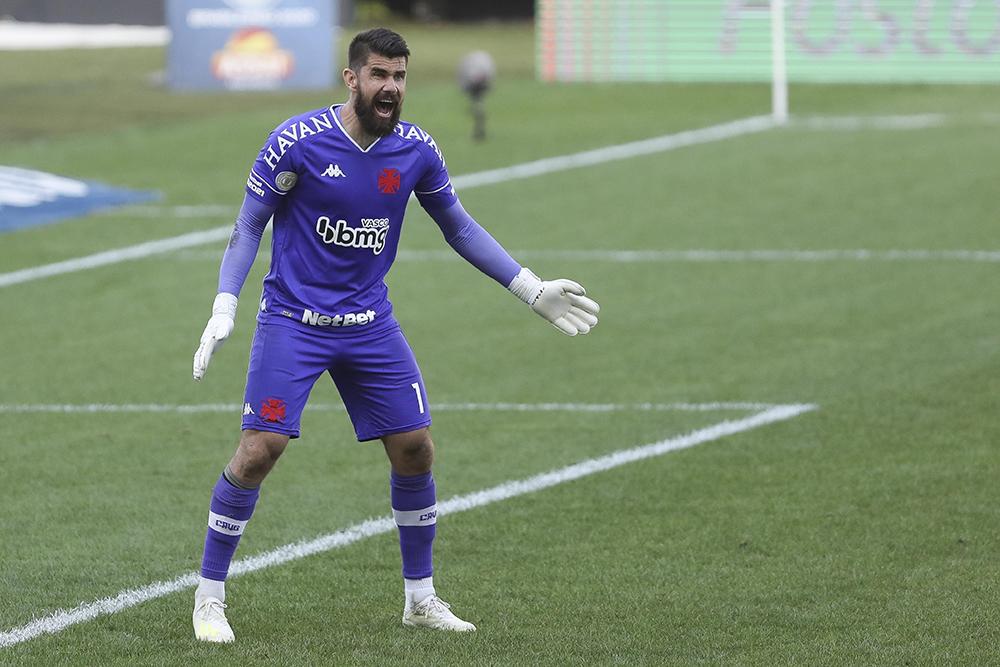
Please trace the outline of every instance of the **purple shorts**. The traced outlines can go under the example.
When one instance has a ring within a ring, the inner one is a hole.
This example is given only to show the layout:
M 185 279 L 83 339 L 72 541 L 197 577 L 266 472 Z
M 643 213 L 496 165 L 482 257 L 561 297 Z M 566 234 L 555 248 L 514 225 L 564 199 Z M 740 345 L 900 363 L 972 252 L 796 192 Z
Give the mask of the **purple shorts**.
M 251 348 L 244 401 L 242 428 L 281 433 L 294 438 L 299 437 L 300 418 L 313 385 L 324 372 L 328 372 L 336 385 L 360 441 L 372 440 L 389 434 L 416 430 L 430 425 L 431 419 L 422 377 L 409 344 L 398 325 L 377 332 L 346 336 L 325 336 L 278 324 L 258 323 Z

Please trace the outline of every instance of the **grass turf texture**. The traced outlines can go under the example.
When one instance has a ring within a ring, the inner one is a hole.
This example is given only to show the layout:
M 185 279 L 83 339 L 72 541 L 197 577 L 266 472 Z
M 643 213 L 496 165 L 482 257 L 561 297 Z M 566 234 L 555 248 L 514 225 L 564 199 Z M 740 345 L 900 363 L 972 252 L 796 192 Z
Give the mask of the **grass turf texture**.
M 820 412 L 444 519 L 437 547 L 440 592 L 481 629 L 471 638 L 407 631 L 400 626 L 399 553 L 392 534 L 234 580 L 229 585 L 236 646 L 200 646 L 191 639 L 189 591 L 0 651 L 0 662 L 22 664 L 408 663 L 418 654 L 435 663 L 985 664 L 996 656 L 998 423 L 997 264 L 947 262 L 612 263 L 547 259 L 530 262 L 537 273 L 582 281 L 603 306 L 601 326 L 586 338 L 563 338 L 462 262 L 399 262 L 390 275 L 391 295 L 421 364 L 432 404 L 465 401 L 669 402 L 738 400 L 819 403 Z M 507 247 L 529 249 L 997 249 L 994 185 L 1000 178 L 1000 137 L 975 114 L 996 111 L 994 88 L 908 87 L 793 87 L 794 111 L 836 113 L 956 112 L 961 116 L 947 127 L 907 132 L 815 132 L 784 130 L 466 192 L 462 201 Z M 236 440 L 237 414 L 1 415 L 0 631 L 36 616 L 196 569 L 209 491 Z M 166 204 L 238 204 L 245 172 L 267 131 L 290 114 L 343 98 L 340 89 L 324 95 L 170 96 L 146 83 L 163 61 L 158 49 L 0 55 L 11 104 L 0 107 L 5 163 L 164 191 Z M 8 287 L 2 332 L 0 403 L 237 403 L 240 399 L 262 262 L 251 275 L 235 332 L 199 386 L 190 381 L 190 359 L 214 294 L 217 260 L 176 254 Z M 454 175 L 766 112 L 768 90 L 757 86 L 547 86 L 531 81 L 530 29 L 405 29 L 414 51 L 406 114 L 436 135 Z M 736 413 L 508 413 L 436 412 L 439 489 L 447 497 L 711 424 Z M 388 513 L 387 469 L 378 446 L 354 444 L 344 413 L 306 411 L 302 432 L 270 480 L 239 553 L 242 557 Z M 156 219 L 125 212 L 3 235 L 0 264 L 9 270 L 224 224 L 227 216 Z M 450 66 L 454 55 L 491 39 L 503 76 L 489 101 L 491 141 L 475 146 Z M 414 205 L 408 217 L 404 249 L 445 248 L 432 222 Z M 333 387 L 321 380 L 313 400 L 335 403 Z M 79 102 L 67 115 L 66 90 Z

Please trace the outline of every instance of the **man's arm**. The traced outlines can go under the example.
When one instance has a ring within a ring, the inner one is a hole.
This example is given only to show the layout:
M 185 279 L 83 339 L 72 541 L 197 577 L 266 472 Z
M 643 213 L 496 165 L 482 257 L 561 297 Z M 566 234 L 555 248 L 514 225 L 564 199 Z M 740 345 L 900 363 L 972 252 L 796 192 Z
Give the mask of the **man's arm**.
M 586 334 L 598 323 L 599 304 L 585 296 L 585 291 L 581 285 L 569 280 L 542 281 L 532 272 L 515 261 L 499 243 L 466 212 L 458 200 L 444 210 L 436 209 L 428 211 L 441 229 L 447 242 L 467 261 L 508 289 L 559 330 L 568 335 Z
M 212 315 L 203 333 L 193 361 L 193 378 L 199 381 L 204 375 L 214 350 L 229 336 L 234 327 L 238 296 L 255 259 L 264 230 L 275 209 L 246 194 L 221 263 L 217 295 L 213 304 Z
M 430 212 L 450 246 L 472 265 L 504 286 L 506 288 L 522 268 L 497 241 L 466 212 L 460 201 L 456 201 L 453 205 L 444 210 Z
M 231 294 L 238 297 L 258 251 L 261 239 L 267 224 L 276 209 L 246 194 L 235 222 L 234 229 L 221 262 L 218 288 L 218 292 Z

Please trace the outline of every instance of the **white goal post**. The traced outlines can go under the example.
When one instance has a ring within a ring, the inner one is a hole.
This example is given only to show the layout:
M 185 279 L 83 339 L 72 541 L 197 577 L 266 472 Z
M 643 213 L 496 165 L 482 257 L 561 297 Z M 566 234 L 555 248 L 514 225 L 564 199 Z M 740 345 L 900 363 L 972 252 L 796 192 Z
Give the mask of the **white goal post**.
M 772 66 L 771 86 L 772 92 L 772 117 L 776 123 L 783 124 L 787 122 L 789 113 L 788 84 L 786 60 L 785 27 L 785 0 L 770 0 L 771 18 Z
M 1000 0 L 536 0 L 536 68 L 539 79 L 553 82 L 598 81 L 758 82 L 771 84 L 772 115 L 779 124 L 789 116 L 789 83 L 1000 83 Z

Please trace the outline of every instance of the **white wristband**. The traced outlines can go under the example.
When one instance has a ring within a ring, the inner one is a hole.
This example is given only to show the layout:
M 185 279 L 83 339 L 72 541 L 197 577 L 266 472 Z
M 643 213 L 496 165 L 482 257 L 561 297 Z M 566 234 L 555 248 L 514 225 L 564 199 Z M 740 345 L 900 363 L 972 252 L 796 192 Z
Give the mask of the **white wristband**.
M 508 286 L 507 289 L 528 305 L 533 305 L 543 291 L 543 281 L 529 269 L 524 266 L 514 278 Z
M 235 319 L 238 301 L 237 297 L 232 294 L 224 292 L 219 292 L 215 298 L 212 310 L 213 315 L 226 315 L 231 319 Z

